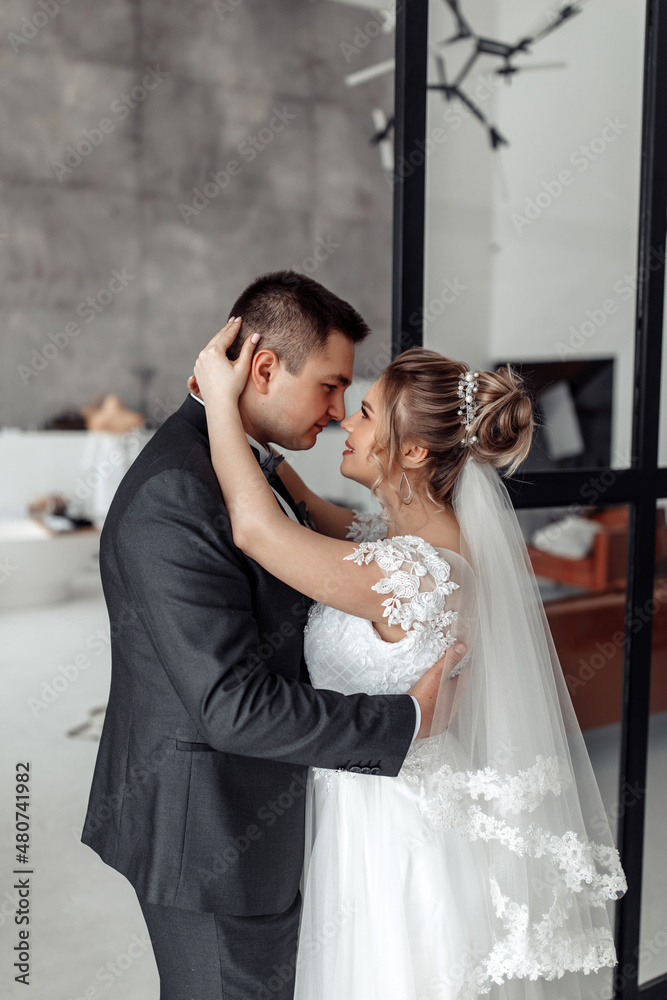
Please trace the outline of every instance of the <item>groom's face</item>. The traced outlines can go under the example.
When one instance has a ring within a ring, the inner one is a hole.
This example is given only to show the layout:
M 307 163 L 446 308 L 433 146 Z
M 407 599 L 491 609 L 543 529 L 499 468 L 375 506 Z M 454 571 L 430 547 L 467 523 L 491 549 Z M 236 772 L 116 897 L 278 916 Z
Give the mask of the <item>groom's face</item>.
M 339 421 L 345 417 L 344 394 L 353 377 L 354 343 L 340 331 L 332 331 L 328 337 L 325 350 L 309 357 L 297 375 L 290 374 L 283 365 L 279 366 L 266 398 L 266 428 L 268 440 L 281 447 L 291 450 L 304 450 L 313 447 L 321 430 L 332 420 Z

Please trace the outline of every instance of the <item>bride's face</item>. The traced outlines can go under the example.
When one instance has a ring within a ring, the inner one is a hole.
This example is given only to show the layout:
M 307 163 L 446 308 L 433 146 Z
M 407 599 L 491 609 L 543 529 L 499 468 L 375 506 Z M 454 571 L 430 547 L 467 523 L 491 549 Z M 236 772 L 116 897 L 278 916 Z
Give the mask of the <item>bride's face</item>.
M 358 411 L 343 420 L 340 426 L 348 433 L 341 465 L 341 474 L 369 488 L 378 477 L 378 467 L 369 454 L 375 439 L 378 423 L 381 418 L 380 393 L 379 382 L 375 382 L 367 392 Z

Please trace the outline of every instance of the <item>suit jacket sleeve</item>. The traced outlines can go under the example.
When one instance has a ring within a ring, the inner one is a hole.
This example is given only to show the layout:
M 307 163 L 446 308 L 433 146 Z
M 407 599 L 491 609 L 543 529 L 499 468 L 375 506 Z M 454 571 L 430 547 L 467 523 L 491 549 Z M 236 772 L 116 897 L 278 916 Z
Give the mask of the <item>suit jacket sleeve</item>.
M 410 696 L 346 695 L 313 687 L 270 671 L 258 655 L 259 635 L 253 612 L 247 558 L 233 545 L 230 522 L 221 498 L 191 470 L 175 469 L 159 473 L 143 484 L 115 527 L 112 542 L 116 565 L 156 654 L 200 734 L 215 749 L 236 754 L 328 768 L 343 768 L 371 758 L 381 774 L 397 775 L 412 740 L 416 713 Z

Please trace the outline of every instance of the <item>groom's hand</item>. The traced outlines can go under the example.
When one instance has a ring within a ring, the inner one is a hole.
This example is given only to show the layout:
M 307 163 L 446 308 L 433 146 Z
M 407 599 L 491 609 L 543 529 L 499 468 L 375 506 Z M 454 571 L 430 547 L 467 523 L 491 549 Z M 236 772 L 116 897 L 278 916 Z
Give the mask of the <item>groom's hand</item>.
M 447 676 L 457 666 L 467 651 L 466 644 L 461 642 L 446 650 L 445 654 L 422 676 L 409 693 L 418 699 L 421 711 L 421 724 L 416 739 L 422 739 L 431 735 L 434 711 L 442 679 L 445 661 L 447 665 Z

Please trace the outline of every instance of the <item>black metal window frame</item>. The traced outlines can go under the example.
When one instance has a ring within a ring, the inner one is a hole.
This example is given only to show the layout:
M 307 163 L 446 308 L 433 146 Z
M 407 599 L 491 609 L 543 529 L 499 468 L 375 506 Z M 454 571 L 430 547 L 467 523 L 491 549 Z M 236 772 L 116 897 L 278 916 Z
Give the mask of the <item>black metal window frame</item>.
M 636 301 L 631 463 L 629 469 L 582 469 L 517 476 L 506 482 L 516 508 L 539 508 L 579 503 L 594 478 L 605 483 L 592 507 L 625 502 L 629 507 L 628 560 L 618 802 L 625 801 L 624 791 L 629 788 L 644 790 L 635 803 L 619 815 L 617 842 L 628 881 L 628 892 L 616 905 L 615 934 L 618 964 L 614 970 L 614 997 L 618 1000 L 657 1000 L 667 997 L 667 974 L 640 985 L 638 981 L 644 841 L 652 637 L 652 618 L 636 632 L 629 625 L 634 611 L 647 605 L 654 595 L 656 501 L 667 496 L 667 468 L 658 467 L 662 340 L 665 291 L 665 243 L 667 212 L 667 0 L 646 0 L 638 244 L 638 275 Z M 394 211 L 392 310 L 392 356 L 423 343 L 424 251 L 426 159 L 423 154 L 426 130 L 428 27 L 428 0 L 398 0 L 396 32 Z

